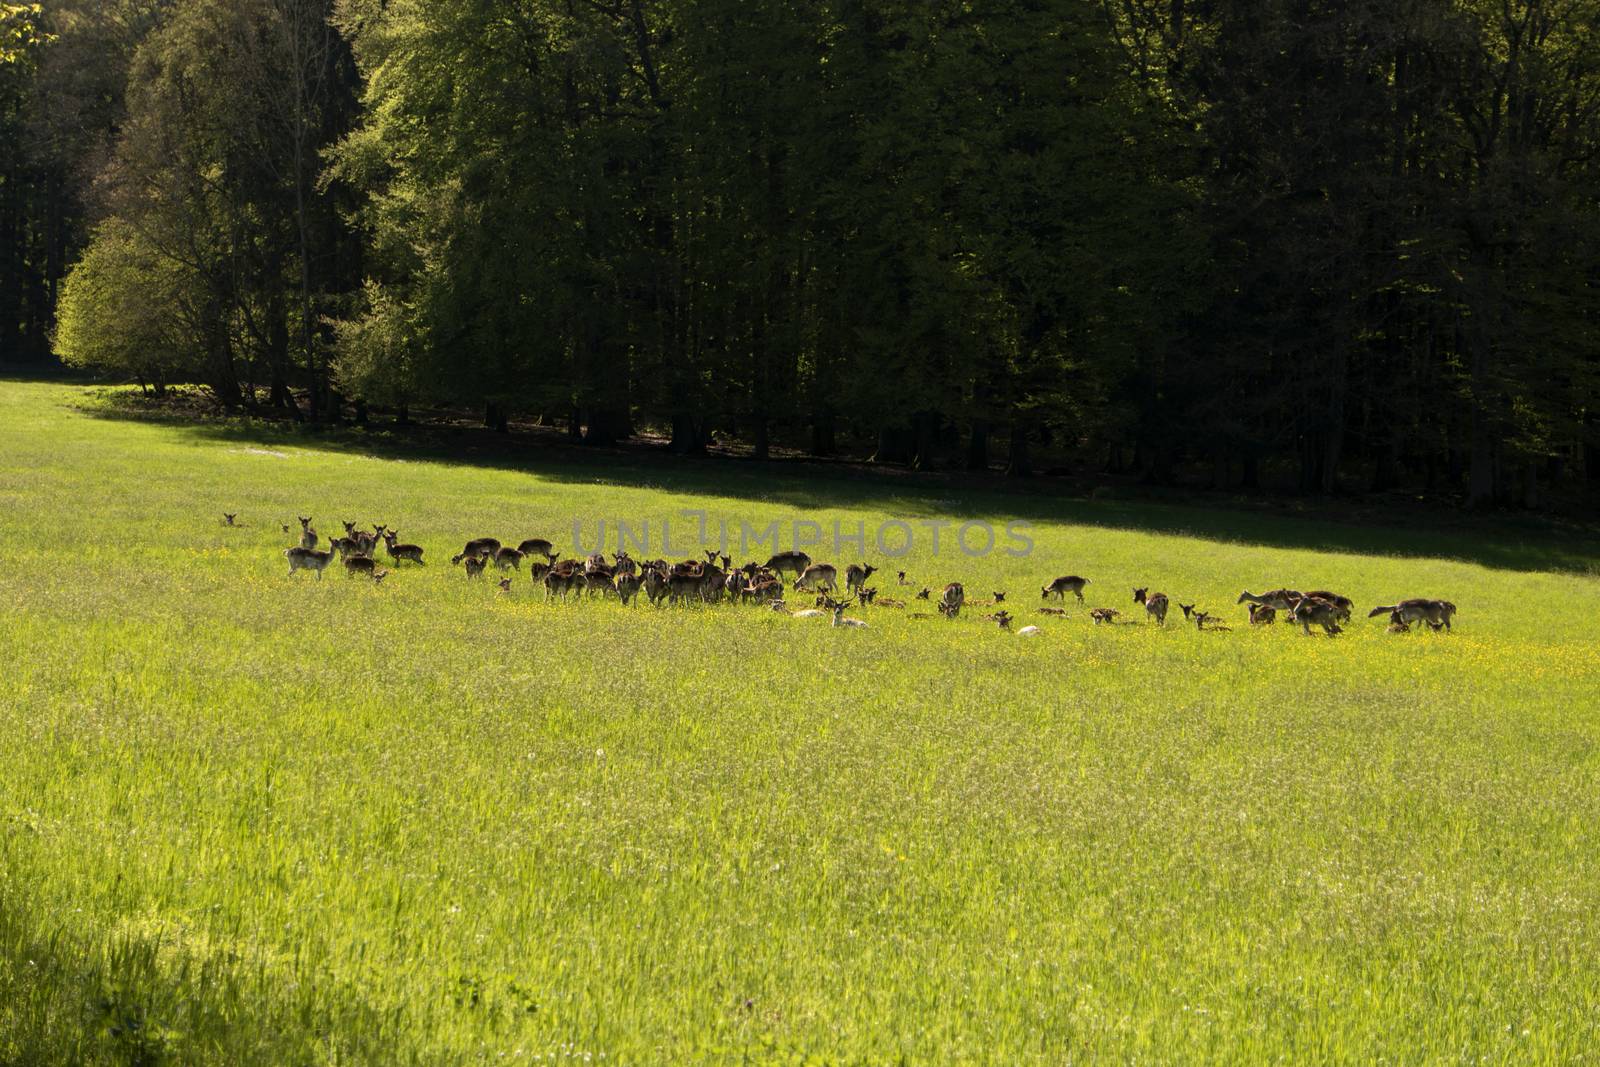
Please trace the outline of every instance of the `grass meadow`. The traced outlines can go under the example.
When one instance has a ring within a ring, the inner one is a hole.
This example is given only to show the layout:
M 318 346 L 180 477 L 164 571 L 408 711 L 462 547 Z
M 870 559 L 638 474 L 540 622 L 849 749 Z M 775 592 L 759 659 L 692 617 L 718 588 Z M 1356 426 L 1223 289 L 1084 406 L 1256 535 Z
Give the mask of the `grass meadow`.
M 718 462 L 664 466 L 618 454 L 452 462 L 381 438 L 313 438 L 250 424 L 196 426 L 118 418 L 81 386 L 0 381 L 0 1064 L 759 1063 L 1574 1063 L 1600 1056 L 1600 587 L 1592 540 L 1506 525 L 1352 527 L 1303 517 L 946 488 L 939 483 Z M 675 519 L 684 508 L 735 521 L 1029 520 L 1030 557 L 932 555 L 926 535 L 875 582 L 889 596 L 901 566 L 921 585 L 961 579 L 973 597 L 1000 588 L 1044 637 L 1021 641 L 968 612 L 955 622 L 858 607 L 871 628 L 852 632 L 755 608 L 546 603 L 523 575 L 508 596 L 447 564 L 469 535 L 569 540 L 574 518 Z M 372 582 L 285 574 L 283 522 L 387 522 L 426 547 L 430 564 Z M 1240 589 L 1333 587 L 1355 598 L 1359 617 L 1337 640 L 1241 625 Z M 1094 627 L 1069 599 L 1069 618 L 1035 616 L 1040 584 L 1070 571 L 1090 576 L 1089 603 L 1132 611 L 1131 587 L 1150 585 L 1173 596 L 1169 625 Z M 1406 596 L 1448 597 L 1460 606 L 1453 633 L 1390 635 L 1365 609 Z M 1182 623 L 1178 600 L 1230 615 L 1233 633 L 1200 633 Z

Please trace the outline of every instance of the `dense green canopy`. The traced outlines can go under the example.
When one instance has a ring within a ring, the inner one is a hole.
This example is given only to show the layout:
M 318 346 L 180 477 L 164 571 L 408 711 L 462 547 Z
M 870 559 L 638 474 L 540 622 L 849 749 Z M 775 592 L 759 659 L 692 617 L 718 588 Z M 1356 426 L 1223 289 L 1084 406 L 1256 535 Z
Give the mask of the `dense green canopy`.
M 45 10 L 5 5 L 0 92 L 0 360 L 44 349 L 66 263 L 79 261 L 60 297 L 60 355 L 158 380 L 198 376 L 228 405 L 268 403 L 313 418 L 338 417 L 343 405 L 474 404 L 501 427 L 512 415 L 543 418 L 597 443 L 657 425 L 686 453 L 734 435 L 763 455 L 780 440 L 823 454 L 852 447 L 884 461 L 1028 469 L 1048 454 L 1054 462 L 1231 485 L 1292 484 L 1317 492 L 1425 484 L 1485 505 L 1600 484 L 1595 281 L 1600 263 L 1600 0 L 950 0 L 65 0 Z

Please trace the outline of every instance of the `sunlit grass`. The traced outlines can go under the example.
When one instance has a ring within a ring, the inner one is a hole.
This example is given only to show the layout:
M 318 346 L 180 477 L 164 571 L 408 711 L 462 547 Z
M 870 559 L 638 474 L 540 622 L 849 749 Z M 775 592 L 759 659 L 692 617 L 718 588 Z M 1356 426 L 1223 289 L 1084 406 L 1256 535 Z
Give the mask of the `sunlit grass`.
M 1505 555 L 1461 532 L 1406 558 L 1337 548 L 1360 538 L 1316 525 L 1241 517 L 1230 541 L 1138 530 L 1136 506 L 1102 529 L 1081 508 L 994 496 L 932 503 L 911 489 L 731 476 L 732 495 L 633 487 L 635 477 L 555 460 L 540 472 L 388 459 L 277 435 L 214 435 L 82 415 L 74 388 L 0 382 L 0 655 L 0 1062 L 399 1062 L 986 1061 L 1573 1062 L 1600 1046 L 1600 661 L 1591 621 L 1600 581 L 1567 573 L 1489 568 L 1465 560 Z M 970 612 L 954 623 L 859 607 L 872 628 L 850 633 L 752 608 L 667 610 L 543 602 L 523 576 L 510 596 L 447 565 L 468 535 L 569 539 L 573 518 L 664 519 L 695 507 L 731 521 L 917 519 L 946 512 L 1006 521 L 1013 502 L 1034 520 L 1031 558 L 912 555 L 876 578 L 887 596 L 903 566 L 920 587 L 960 578 L 974 597 L 998 588 L 1042 640 L 1016 640 Z M 390 523 L 427 548 L 430 567 L 399 567 L 385 584 L 286 574 L 280 525 L 298 514 Z M 1288 583 L 1342 589 L 1364 610 L 1337 640 L 1243 626 L 1238 590 Z M 1072 570 L 1092 577 L 1088 599 L 1135 615 L 1130 588 L 1150 584 L 1174 597 L 1168 626 L 1093 627 L 1068 597 L 1069 619 L 1034 615 L 1042 582 Z M 1461 607 L 1454 633 L 1390 636 L 1365 607 L 1411 594 L 1449 597 Z M 1234 632 L 1203 635 L 1182 623 L 1178 600 L 1230 615 Z M 1181 526 L 1184 512 L 1149 508 L 1151 528 Z

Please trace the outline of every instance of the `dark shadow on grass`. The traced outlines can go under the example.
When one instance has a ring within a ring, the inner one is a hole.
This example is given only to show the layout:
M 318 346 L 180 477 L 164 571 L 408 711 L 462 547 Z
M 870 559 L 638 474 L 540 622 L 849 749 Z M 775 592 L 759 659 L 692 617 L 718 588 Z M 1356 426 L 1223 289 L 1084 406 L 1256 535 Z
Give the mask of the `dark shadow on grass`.
M 821 509 L 869 509 L 914 522 L 925 517 L 1010 519 L 1193 536 L 1210 540 L 1305 550 L 1459 560 L 1502 570 L 1600 574 L 1600 530 L 1590 523 L 1525 514 L 1475 515 L 1402 496 L 1385 499 L 1269 498 L 1156 489 L 1124 482 L 1108 486 L 1049 476 L 1001 481 L 991 474 L 921 472 L 849 460 L 827 460 L 797 456 L 758 461 L 722 455 L 681 457 L 659 443 L 633 442 L 614 447 L 583 447 L 553 428 L 523 429 L 507 435 L 464 423 L 322 427 L 242 417 L 200 417 L 124 394 L 113 399 L 104 395 L 74 409 L 95 418 L 163 424 L 191 438 L 254 445 L 292 444 L 376 456 L 528 473 L 559 482 L 597 484 L 747 500 L 792 508 L 799 520 Z M 632 521 L 659 516 L 602 516 Z

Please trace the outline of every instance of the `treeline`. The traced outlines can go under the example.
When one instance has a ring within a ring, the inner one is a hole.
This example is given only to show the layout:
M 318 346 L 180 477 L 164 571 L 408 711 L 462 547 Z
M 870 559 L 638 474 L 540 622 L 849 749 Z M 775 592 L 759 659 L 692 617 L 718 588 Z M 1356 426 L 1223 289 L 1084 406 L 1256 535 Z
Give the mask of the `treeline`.
M 1026 472 L 1045 460 L 1169 480 L 1327 492 L 1424 486 L 1479 504 L 1527 504 L 1600 486 L 1600 182 L 1600 0 L 819 0 L 62 0 L 43 9 L 6 3 L 0 42 L 0 360 L 45 353 L 117 370 L 150 385 L 198 378 L 228 407 L 275 407 L 299 419 L 365 418 L 369 406 L 473 405 L 494 426 L 533 416 L 596 443 L 659 427 L 683 453 L 735 435 L 763 456 L 779 444 L 874 454 L 879 461 Z

